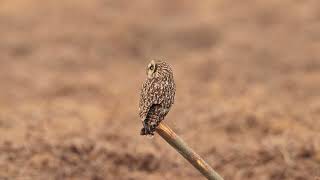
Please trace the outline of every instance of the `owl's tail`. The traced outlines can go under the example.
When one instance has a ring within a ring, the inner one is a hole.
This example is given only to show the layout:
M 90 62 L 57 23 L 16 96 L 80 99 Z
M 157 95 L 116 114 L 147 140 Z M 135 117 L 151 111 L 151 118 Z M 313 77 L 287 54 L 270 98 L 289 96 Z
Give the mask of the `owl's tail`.
M 162 119 L 160 118 L 161 116 L 161 105 L 157 104 L 151 106 L 147 114 L 146 118 L 143 122 L 143 127 L 140 132 L 140 135 L 149 135 L 153 136 L 156 128 L 158 126 Z

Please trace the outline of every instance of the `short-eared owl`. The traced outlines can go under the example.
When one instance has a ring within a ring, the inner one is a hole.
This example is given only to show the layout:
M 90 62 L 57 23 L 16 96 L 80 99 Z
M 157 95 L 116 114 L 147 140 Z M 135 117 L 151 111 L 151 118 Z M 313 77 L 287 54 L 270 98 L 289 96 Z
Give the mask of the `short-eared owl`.
M 140 97 L 139 108 L 139 115 L 141 119 L 143 124 L 143 128 L 141 130 L 140 135 L 153 135 L 156 128 L 159 124 L 162 121 L 169 111 L 171 106 L 174 102 L 175 90 L 175 85 L 173 77 L 173 73 L 171 67 L 165 62 L 152 60 L 148 65 L 146 70 L 147 78 L 143 84 Z

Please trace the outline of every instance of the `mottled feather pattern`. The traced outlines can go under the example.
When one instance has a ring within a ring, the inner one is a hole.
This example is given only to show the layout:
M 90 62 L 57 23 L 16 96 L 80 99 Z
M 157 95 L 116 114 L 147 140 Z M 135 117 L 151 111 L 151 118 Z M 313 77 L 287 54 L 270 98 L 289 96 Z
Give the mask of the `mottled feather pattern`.
M 151 106 L 147 114 L 146 119 L 148 121 L 142 122 L 145 123 L 149 128 L 150 133 L 145 129 L 148 127 L 143 127 L 141 130 L 140 134 L 143 135 L 155 135 L 152 133 L 156 130 L 155 129 L 163 119 L 164 117 L 165 116 L 160 116 L 161 112 L 162 114 L 162 109 L 161 105 L 157 104 L 155 104 Z
M 139 105 L 139 115 L 143 123 L 144 128 L 142 128 L 141 133 L 143 135 L 153 135 L 155 128 L 164 118 L 169 111 L 171 106 L 174 102 L 175 90 L 175 84 L 173 79 L 173 75 L 172 71 L 170 67 L 167 63 L 160 61 L 151 61 L 147 69 L 148 78 L 147 78 L 142 87 Z

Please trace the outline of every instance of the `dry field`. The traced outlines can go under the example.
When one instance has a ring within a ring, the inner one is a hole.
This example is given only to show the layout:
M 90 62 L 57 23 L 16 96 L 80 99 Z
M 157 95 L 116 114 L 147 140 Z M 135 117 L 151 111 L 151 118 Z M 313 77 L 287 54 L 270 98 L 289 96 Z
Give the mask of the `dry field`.
M 137 112 L 140 87 L 145 78 L 145 67 L 151 58 L 165 59 L 173 66 L 177 88 L 176 102 L 165 121 L 226 179 L 279 180 L 320 179 L 320 0 L 273 0 L 257 1 L 253 0 L 153 1 L 59 0 L 2 0 L 0 4 L 0 180 L 38 180 L 49 179 L 90 180 L 115 179 L 119 180 L 152 179 L 202 179 L 201 175 L 164 141 L 158 135 L 151 139 L 139 136 L 141 125 Z

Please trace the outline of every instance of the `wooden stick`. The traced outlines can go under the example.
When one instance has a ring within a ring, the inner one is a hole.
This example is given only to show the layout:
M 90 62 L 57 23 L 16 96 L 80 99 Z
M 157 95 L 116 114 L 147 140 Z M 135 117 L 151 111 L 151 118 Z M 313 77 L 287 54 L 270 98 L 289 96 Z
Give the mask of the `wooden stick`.
M 156 130 L 157 133 L 164 139 L 173 147 L 186 159 L 196 168 L 208 179 L 211 180 L 223 180 L 223 178 L 208 165 L 202 158 L 189 147 L 188 146 L 178 135 L 174 133 L 174 131 L 169 128 L 165 123 L 161 122 L 158 126 Z

